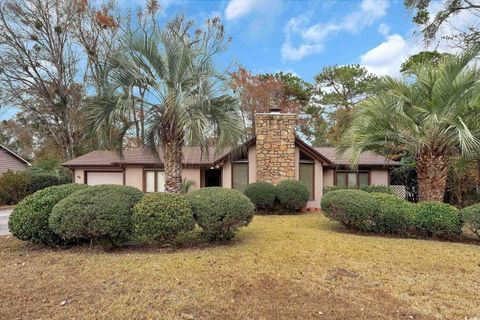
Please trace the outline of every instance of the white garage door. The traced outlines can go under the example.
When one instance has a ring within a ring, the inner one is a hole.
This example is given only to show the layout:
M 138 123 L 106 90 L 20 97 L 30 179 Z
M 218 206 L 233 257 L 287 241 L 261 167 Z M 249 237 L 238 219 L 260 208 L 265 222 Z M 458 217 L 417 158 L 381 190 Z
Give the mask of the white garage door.
M 87 172 L 87 184 L 92 186 L 95 185 L 106 184 L 123 185 L 123 173 L 121 172 Z

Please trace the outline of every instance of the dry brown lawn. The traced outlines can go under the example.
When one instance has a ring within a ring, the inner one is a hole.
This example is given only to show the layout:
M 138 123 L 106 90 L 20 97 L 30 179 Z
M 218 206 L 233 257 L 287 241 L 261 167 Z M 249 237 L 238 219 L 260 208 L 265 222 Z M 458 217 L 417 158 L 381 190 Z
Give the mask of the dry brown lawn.
M 228 245 L 197 244 L 193 246 L 186 241 L 174 248 L 126 248 L 109 252 L 96 248 L 49 249 L 36 247 L 9 237 L 0 237 L 0 319 L 460 319 L 480 317 L 480 246 L 476 244 L 442 242 L 369 236 L 348 233 L 320 214 L 307 214 L 296 216 L 257 216 L 251 225 L 241 231 L 236 241 Z

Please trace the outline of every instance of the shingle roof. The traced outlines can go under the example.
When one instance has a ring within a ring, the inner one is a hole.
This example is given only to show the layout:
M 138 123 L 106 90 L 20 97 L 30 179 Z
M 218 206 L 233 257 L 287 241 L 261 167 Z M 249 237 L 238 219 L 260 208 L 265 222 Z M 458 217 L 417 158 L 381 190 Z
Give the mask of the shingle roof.
M 153 155 L 147 152 L 142 148 L 133 148 L 124 151 L 123 158 L 120 158 L 117 153 L 110 151 L 94 151 L 76 158 L 64 163 L 65 166 L 106 166 L 123 164 L 153 165 L 158 163 Z M 199 147 L 183 147 L 183 165 L 210 165 L 229 154 L 229 149 L 222 152 L 216 152 L 215 148 L 210 148 L 208 153 L 202 152 Z M 320 154 L 324 158 L 331 161 L 335 165 L 349 165 L 348 151 L 339 157 L 336 153 L 336 149 L 332 147 L 311 148 Z M 359 165 L 375 165 L 379 166 L 392 165 L 397 165 L 399 162 L 389 160 L 384 157 L 371 152 L 365 152 L 360 156 Z M 162 158 L 162 153 L 159 149 L 161 160 Z
M 158 162 L 153 155 L 142 148 L 131 148 L 133 149 L 125 150 L 122 158 L 116 153 L 112 151 L 94 151 L 81 156 L 64 163 L 65 166 L 106 166 L 114 164 L 157 164 Z M 184 158 L 182 162 L 186 165 L 208 165 L 214 162 L 218 158 L 228 153 L 228 149 L 222 152 L 216 152 L 215 148 L 211 148 L 208 152 L 202 152 L 199 147 L 183 147 L 183 154 Z M 159 150 L 161 159 L 163 158 L 161 150 Z
M 397 161 L 390 160 L 382 156 L 369 151 L 366 151 L 360 155 L 360 157 L 358 165 L 382 165 L 380 166 L 389 165 L 398 165 Z M 333 162 L 338 165 L 350 165 L 349 157 L 350 153 L 348 149 L 344 154 L 338 155 L 337 154 L 336 148 L 332 147 L 319 147 L 315 149 Z

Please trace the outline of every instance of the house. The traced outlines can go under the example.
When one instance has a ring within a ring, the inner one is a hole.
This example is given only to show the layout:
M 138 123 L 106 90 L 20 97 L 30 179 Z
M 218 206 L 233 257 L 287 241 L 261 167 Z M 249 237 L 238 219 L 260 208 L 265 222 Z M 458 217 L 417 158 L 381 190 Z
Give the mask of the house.
M 9 170 L 16 171 L 21 171 L 26 170 L 30 163 L 6 147 L 0 144 L 0 174 Z
M 287 113 L 272 112 L 257 114 L 255 124 L 256 136 L 245 142 L 241 152 L 226 151 L 216 155 L 214 148 L 203 154 L 199 147 L 184 147 L 183 178 L 193 181 L 192 189 L 214 186 L 220 186 L 243 190 L 247 184 L 257 181 L 267 181 L 275 184 L 286 179 L 297 179 L 305 183 L 310 192 L 309 207 L 319 207 L 324 187 L 335 185 L 365 185 L 363 184 L 389 185 L 389 168 L 399 164 L 381 156 L 368 152 L 361 155 L 358 168 L 354 171 L 349 167 L 347 154 L 341 157 L 337 156 L 334 148 L 313 148 L 294 134 L 296 115 Z M 95 151 L 68 161 L 64 165 L 74 171 L 75 182 L 92 185 L 103 184 L 117 184 L 134 186 L 145 192 L 160 192 L 164 190 L 164 178 L 163 165 L 152 156 L 144 152 L 142 148 L 125 150 L 123 157 L 119 157 L 116 153 L 108 151 Z

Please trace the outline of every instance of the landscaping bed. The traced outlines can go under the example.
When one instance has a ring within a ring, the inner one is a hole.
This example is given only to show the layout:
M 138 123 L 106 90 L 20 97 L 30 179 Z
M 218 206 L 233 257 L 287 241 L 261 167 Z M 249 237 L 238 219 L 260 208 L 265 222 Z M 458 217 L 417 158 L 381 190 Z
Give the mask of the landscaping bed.
M 337 223 L 329 220 L 321 214 L 311 213 L 302 215 L 280 216 L 256 216 L 250 226 L 241 229 L 233 241 L 223 244 L 185 237 L 173 246 L 128 247 L 106 251 L 98 247 L 90 248 L 86 245 L 64 249 L 55 249 L 38 246 L 9 237 L 0 237 L 0 301 L 0 319 L 97 319 L 446 319 L 458 319 L 479 317 L 478 290 L 480 286 L 480 246 L 473 244 L 383 237 L 350 233 Z

